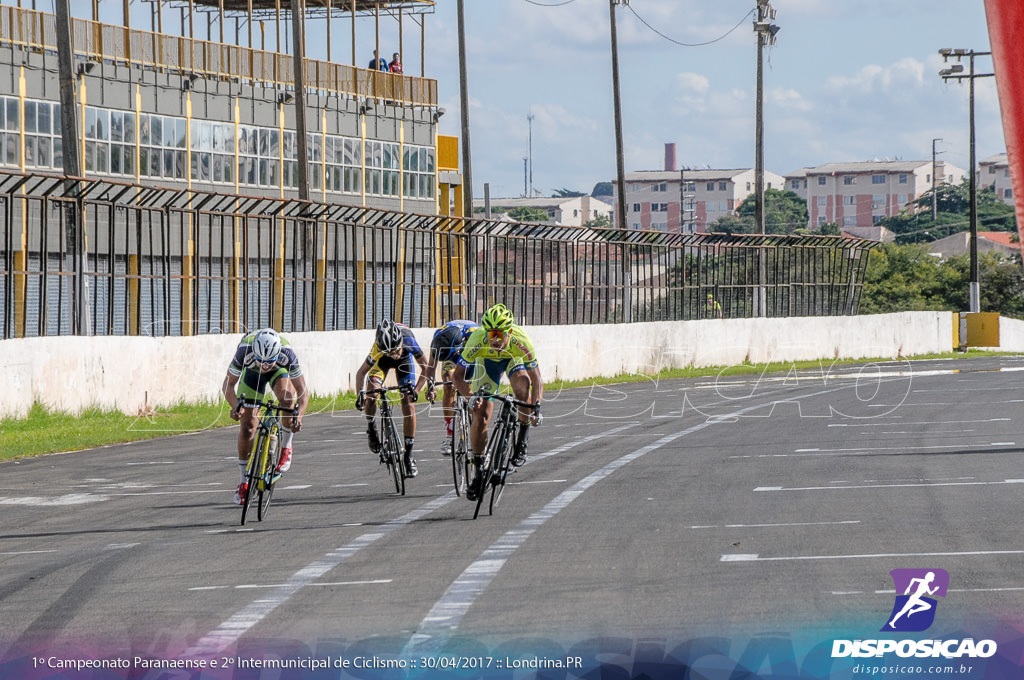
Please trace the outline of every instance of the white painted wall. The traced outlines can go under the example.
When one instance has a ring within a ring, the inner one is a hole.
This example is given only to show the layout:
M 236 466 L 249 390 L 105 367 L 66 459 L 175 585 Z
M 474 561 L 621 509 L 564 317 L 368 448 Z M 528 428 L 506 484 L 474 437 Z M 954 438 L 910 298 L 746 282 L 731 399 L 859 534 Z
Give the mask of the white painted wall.
M 878 315 L 768 319 L 736 319 L 587 326 L 542 326 L 526 328 L 536 347 L 545 379 L 581 380 L 591 377 L 609 377 L 623 373 L 653 373 L 666 368 L 725 366 L 747 363 L 846 358 L 902 357 L 952 350 L 952 314 L 945 312 L 909 312 Z M 215 335 L 185 338 L 105 337 L 58 337 L 3 340 L 3 372 L 8 378 L 7 390 L 0 391 L 0 416 L 23 416 L 36 399 L 49 408 L 75 413 L 87 407 L 115 408 L 132 415 L 144 408 L 218 399 L 225 373 L 240 336 Z M 373 330 L 286 334 L 299 356 L 311 391 L 321 395 L 354 390 L 354 375 L 372 344 Z M 999 332 L 1015 347 L 1024 349 L 1024 322 L 1004 320 Z M 426 350 L 434 329 L 416 329 L 417 338 Z

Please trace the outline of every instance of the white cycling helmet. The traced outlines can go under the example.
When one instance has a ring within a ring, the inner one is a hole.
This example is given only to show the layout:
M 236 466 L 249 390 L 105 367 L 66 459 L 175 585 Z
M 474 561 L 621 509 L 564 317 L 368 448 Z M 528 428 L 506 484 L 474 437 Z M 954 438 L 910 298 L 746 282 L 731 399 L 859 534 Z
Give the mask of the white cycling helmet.
M 269 363 L 274 362 L 278 359 L 281 349 L 281 342 L 280 337 L 274 329 L 270 328 L 267 328 L 257 331 L 253 339 L 252 346 L 252 352 L 257 362 L 264 363 Z

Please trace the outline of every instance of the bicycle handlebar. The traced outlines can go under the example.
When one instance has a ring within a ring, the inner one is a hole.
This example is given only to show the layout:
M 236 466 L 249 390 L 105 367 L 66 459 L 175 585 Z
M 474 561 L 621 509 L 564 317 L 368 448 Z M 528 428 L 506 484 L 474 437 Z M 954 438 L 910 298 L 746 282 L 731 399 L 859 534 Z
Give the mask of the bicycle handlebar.
M 373 396 L 382 395 L 388 392 L 395 391 L 401 391 L 407 394 L 413 393 L 413 388 L 403 385 L 398 386 L 384 387 L 364 391 L 365 396 Z
M 522 401 L 506 394 L 479 393 L 473 396 L 483 399 L 494 399 L 508 403 L 512 405 L 534 409 L 536 409 L 541 405 L 528 402 Z
M 243 399 L 239 401 L 238 408 L 263 408 L 281 413 L 288 413 L 297 416 L 299 411 L 298 407 L 284 407 L 274 402 L 268 401 Z

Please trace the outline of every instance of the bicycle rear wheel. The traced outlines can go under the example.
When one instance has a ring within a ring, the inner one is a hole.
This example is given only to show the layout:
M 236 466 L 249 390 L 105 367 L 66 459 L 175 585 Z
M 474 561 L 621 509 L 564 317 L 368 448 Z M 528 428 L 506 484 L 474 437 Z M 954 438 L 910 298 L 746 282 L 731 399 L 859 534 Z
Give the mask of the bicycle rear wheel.
M 280 446 L 277 438 L 271 438 L 266 445 L 267 450 L 263 457 L 264 467 L 261 477 L 262 482 L 259 495 L 258 514 L 258 520 L 262 521 L 267 516 L 278 474 L 276 470 L 279 456 Z
M 241 517 L 241 525 L 244 526 L 249 508 L 256 499 L 258 495 L 257 489 L 259 477 L 259 466 L 260 454 L 263 444 L 263 434 L 257 435 L 257 437 L 249 457 L 246 470 L 246 480 L 247 486 L 244 498 L 242 498 Z
M 387 460 L 388 469 L 393 478 L 396 494 L 405 495 L 405 479 L 403 462 L 401 458 L 402 450 L 395 423 L 389 414 L 386 418 L 382 415 L 381 427 L 384 431 L 383 443 Z
M 470 457 L 469 448 L 469 431 L 468 414 L 464 408 L 457 406 L 453 418 L 452 451 L 451 457 L 454 487 L 457 495 L 464 495 L 467 489 L 467 480 L 469 476 Z

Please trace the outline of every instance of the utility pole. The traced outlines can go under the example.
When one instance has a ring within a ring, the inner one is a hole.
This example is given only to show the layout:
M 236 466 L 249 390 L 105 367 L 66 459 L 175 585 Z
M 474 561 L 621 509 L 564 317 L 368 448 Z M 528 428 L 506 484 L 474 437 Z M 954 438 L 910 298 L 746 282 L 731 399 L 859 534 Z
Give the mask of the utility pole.
M 528 157 L 523 157 L 524 169 L 524 190 L 523 194 L 524 198 L 529 198 L 528 187 Z
M 295 87 L 295 95 L 294 100 L 296 121 L 295 122 L 298 179 L 298 199 L 305 201 L 309 201 L 308 160 L 308 154 L 306 134 L 306 111 L 305 107 L 304 60 L 305 51 L 304 32 L 304 9 L 302 0 L 291 0 L 292 27 L 294 48 L 293 53 L 293 68 Z
M 980 285 L 978 271 L 978 262 L 977 241 L 978 237 L 975 141 L 974 82 L 976 78 L 994 77 L 994 73 L 976 73 L 974 64 L 975 56 L 990 56 L 992 52 L 980 52 L 972 50 L 943 48 L 938 51 L 946 63 L 952 56 L 957 62 L 939 72 L 939 76 L 945 81 L 954 80 L 961 81 L 967 79 L 969 84 L 969 153 L 970 177 L 969 181 L 970 201 L 970 272 L 969 295 L 969 312 L 980 312 Z M 961 59 L 967 57 L 969 70 L 965 73 Z
M 776 35 L 780 27 L 769 22 L 776 17 L 776 11 L 770 7 L 770 0 L 757 0 L 757 19 L 754 24 L 754 30 L 757 36 L 757 44 L 755 134 L 755 220 L 757 233 L 766 234 L 765 204 L 764 157 L 763 91 L 763 49 L 765 45 L 774 45 Z M 766 290 L 764 286 L 767 276 L 763 252 L 760 261 L 760 285 L 758 291 L 758 298 L 755 302 L 756 316 L 766 316 Z
M 628 5 L 628 0 L 609 0 L 613 90 L 614 118 L 616 146 L 617 192 L 616 225 L 620 232 L 620 238 L 623 244 L 621 261 L 623 282 L 622 289 L 623 321 L 627 323 L 632 321 L 631 278 L 631 254 L 626 241 L 626 208 L 624 172 L 624 158 L 622 132 L 622 121 L 617 42 L 617 33 L 615 7 L 621 2 Z
M 466 42 L 465 33 L 464 0 L 457 0 L 457 13 L 460 83 L 460 98 L 461 120 L 463 174 L 463 216 L 468 217 L 473 217 L 472 180 L 470 141 L 469 111 Z
M 932 215 L 933 223 L 937 218 L 937 172 L 936 174 L 937 164 L 936 158 L 938 151 L 937 153 L 935 143 L 943 140 L 940 138 L 936 138 L 932 140 Z
M 80 179 L 83 175 L 79 145 L 79 131 L 76 78 L 85 76 L 91 63 L 83 61 L 76 69 L 75 62 L 71 12 L 68 0 L 55 0 L 55 21 L 58 52 L 58 71 L 61 111 L 63 171 L 65 178 L 65 192 L 70 201 L 65 207 L 65 219 L 68 249 L 73 258 L 72 332 L 78 335 L 89 335 L 88 289 L 85 276 L 86 250 L 84 216 L 82 207 Z
M 531 112 L 527 117 L 529 126 L 528 139 L 529 174 L 529 192 L 527 195 L 528 199 L 533 197 L 533 185 L 532 162 L 532 123 L 535 117 Z

